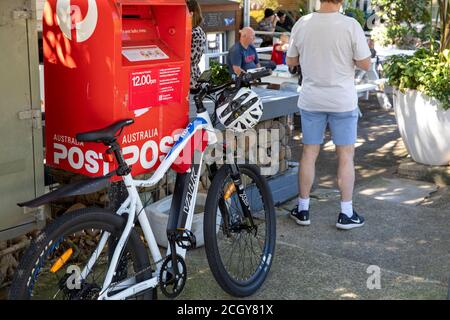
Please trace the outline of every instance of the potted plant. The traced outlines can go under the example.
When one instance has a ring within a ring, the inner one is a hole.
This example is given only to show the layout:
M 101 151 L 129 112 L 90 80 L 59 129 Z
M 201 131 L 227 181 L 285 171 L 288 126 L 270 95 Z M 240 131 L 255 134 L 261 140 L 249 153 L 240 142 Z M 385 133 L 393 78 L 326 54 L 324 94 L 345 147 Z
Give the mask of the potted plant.
M 449 0 L 438 0 L 439 8 L 439 18 L 436 27 L 440 36 L 440 44 L 432 43 L 431 48 L 421 48 L 412 56 L 399 55 L 390 57 L 384 67 L 385 74 L 394 89 L 394 108 L 400 133 L 413 160 L 419 163 L 430 165 L 448 165 L 450 161 L 450 24 L 450 5 Z

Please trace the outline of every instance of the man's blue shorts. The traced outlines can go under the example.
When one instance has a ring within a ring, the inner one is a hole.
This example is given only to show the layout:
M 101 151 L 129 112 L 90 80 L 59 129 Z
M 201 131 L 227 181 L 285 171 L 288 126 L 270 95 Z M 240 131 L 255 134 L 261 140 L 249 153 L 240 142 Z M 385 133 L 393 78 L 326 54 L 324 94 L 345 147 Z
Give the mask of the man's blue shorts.
M 349 145 L 353 145 L 356 143 L 357 135 L 357 127 L 359 116 L 359 110 L 357 107 L 355 110 L 348 112 L 313 112 L 304 110 L 300 110 L 303 136 L 303 144 L 312 145 L 318 145 L 323 144 L 327 123 L 328 123 L 331 131 L 333 143 L 338 146 Z

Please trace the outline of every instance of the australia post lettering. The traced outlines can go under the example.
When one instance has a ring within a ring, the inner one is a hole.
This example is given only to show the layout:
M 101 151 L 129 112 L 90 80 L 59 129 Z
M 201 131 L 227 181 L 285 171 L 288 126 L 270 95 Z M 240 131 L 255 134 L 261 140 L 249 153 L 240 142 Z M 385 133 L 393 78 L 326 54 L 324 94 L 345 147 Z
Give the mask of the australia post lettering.
M 154 129 L 138 132 L 125 135 L 121 138 L 123 155 L 128 165 L 136 165 L 145 170 L 151 170 L 161 161 L 162 161 L 180 135 L 176 134 L 162 137 L 158 137 L 158 129 Z M 82 174 L 105 175 L 109 173 L 112 169 L 111 164 L 103 160 L 103 152 L 88 149 L 84 143 L 78 141 L 74 138 L 61 135 L 54 135 L 53 140 L 53 163 L 59 166 L 68 166 L 74 171 Z

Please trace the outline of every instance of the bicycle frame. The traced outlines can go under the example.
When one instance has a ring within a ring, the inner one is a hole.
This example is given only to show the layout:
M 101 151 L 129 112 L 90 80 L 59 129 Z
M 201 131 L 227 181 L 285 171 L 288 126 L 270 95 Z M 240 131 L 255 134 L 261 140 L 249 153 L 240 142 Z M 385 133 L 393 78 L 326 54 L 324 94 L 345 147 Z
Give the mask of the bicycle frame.
M 197 131 L 206 130 L 208 137 L 208 141 L 207 145 L 215 144 L 217 140 L 208 112 L 202 112 L 189 124 L 155 172 L 148 180 L 134 180 L 130 173 L 122 178 L 128 191 L 128 196 L 116 213 L 119 215 L 128 214 L 127 222 L 122 234 L 114 251 L 102 288 L 99 300 L 117 300 L 126 298 L 146 290 L 154 288 L 159 284 L 159 274 L 162 262 L 162 258 L 153 232 L 146 214 L 141 214 L 144 210 L 143 205 L 138 193 L 137 188 L 142 187 L 150 187 L 156 185 L 164 176 Z M 115 274 L 123 248 L 125 247 L 129 235 L 135 224 L 136 216 L 148 245 L 152 257 L 156 264 L 156 270 L 150 279 L 136 284 L 136 277 L 112 285 L 113 278 Z M 192 224 L 195 205 L 195 200 L 197 196 L 201 165 L 202 165 L 204 152 L 202 152 L 200 158 L 192 167 L 190 174 L 188 190 L 190 194 L 186 198 L 183 209 L 183 213 L 187 214 L 184 228 L 190 231 Z M 103 233 L 96 249 L 91 256 L 87 264 L 82 271 L 80 276 L 82 280 L 86 279 L 100 252 L 102 252 L 108 240 L 110 233 Z M 186 254 L 186 250 L 176 246 L 176 253 L 185 258 Z M 119 293 L 108 296 L 109 292 L 124 289 Z M 168 246 L 167 255 L 170 255 L 170 246 Z

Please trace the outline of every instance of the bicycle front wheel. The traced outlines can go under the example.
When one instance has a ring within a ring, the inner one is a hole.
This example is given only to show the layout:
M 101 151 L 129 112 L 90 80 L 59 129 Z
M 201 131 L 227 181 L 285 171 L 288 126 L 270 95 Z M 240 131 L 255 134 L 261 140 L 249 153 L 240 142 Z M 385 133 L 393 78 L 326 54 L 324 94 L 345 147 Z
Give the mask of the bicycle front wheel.
M 256 228 L 251 229 L 244 223 L 245 219 L 242 207 L 233 180 L 230 175 L 229 166 L 224 165 L 217 173 L 210 186 L 205 206 L 204 228 L 205 246 L 206 253 L 211 272 L 222 289 L 233 296 L 242 297 L 254 294 L 264 282 L 269 272 L 273 260 L 276 238 L 276 219 L 272 196 L 266 181 L 260 174 L 257 166 L 245 165 L 239 166 L 241 181 L 248 199 L 253 222 Z
M 127 220 L 107 210 L 94 208 L 92 209 L 82 209 L 65 214 L 47 226 L 39 236 L 33 241 L 21 260 L 14 279 L 10 289 L 9 298 L 24 300 L 32 299 L 45 300 L 96 300 L 105 288 L 102 287 L 112 254 L 125 226 Z M 151 271 L 146 269 L 149 265 L 149 260 L 144 246 L 137 232 L 132 230 L 119 262 L 113 282 L 119 282 L 135 275 L 135 281 L 142 281 L 151 277 Z M 89 268 L 89 273 L 85 279 L 79 278 L 89 259 L 93 254 L 96 258 L 95 263 Z M 96 250 L 102 236 L 105 232 L 109 233 L 109 237 L 102 251 Z M 151 290 L 142 293 L 134 298 L 143 299 L 153 299 L 155 291 Z

